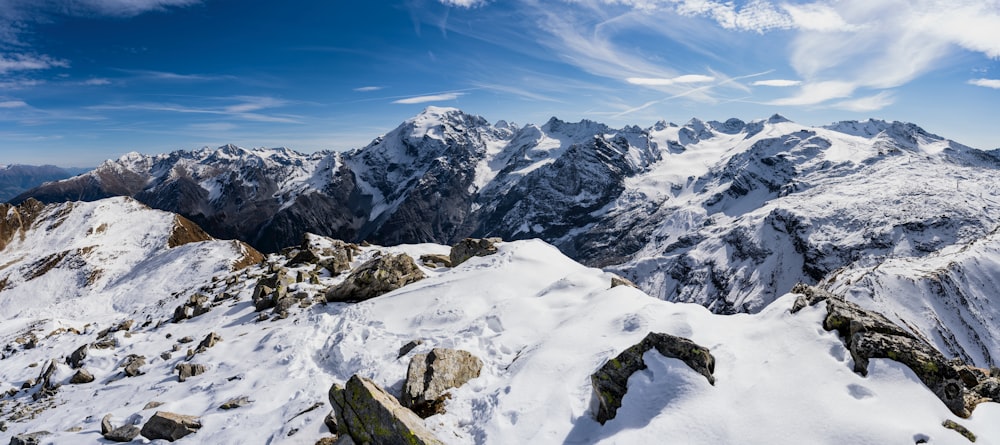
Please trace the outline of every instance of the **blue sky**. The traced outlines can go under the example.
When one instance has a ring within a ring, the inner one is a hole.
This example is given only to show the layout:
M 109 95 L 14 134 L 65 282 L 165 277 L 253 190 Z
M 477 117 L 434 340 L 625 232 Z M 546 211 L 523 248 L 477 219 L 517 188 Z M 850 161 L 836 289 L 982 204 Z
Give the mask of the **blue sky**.
M 551 115 L 570 121 L 590 119 L 616 126 L 635 124 L 646 127 L 661 119 L 681 123 L 689 119 L 764 118 L 776 112 L 808 125 L 871 117 L 914 122 L 933 132 L 985 150 L 1000 147 L 1000 0 L 751 0 L 406 0 L 402 1 L 126 0 L 0 0 L 0 162 L 89 167 L 129 151 L 156 153 L 232 143 L 247 147 L 284 146 L 302 151 L 358 148 L 429 105 L 457 107 L 493 120 L 543 124 Z

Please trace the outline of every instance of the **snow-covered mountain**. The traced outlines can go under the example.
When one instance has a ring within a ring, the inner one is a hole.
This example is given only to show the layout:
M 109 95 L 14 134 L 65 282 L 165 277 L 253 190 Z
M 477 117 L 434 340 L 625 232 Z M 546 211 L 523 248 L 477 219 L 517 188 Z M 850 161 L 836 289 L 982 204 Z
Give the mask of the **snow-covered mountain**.
M 1 253 L 16 252 L 24 265 L 49 256 L 47 248 L 32 252 L 22 246 L 100 246 L 72 261 L 101 260 L 103 276 L 88 286 L 60 263 L 30 281 L 18 279 L 46 268 L 3 267 L 14 286 L 0 292 L 0 301 L 15 298 L 26 307 L 15 314 L 4 308 L 0 325 L 0 431 L 18 441 L 33 433 L 42 444 L 106 443 L 101 427 L 138 434 L 163 412 L 194 416 L 181 443 L 330 443 L 330 403 L 327 390 L 360 375 L 400 399 L 413 359 L 442 347 L 465 351 L 481 360 L 479 375 L 449 392 L 439 413 L 415 421 L 445 444 L 570 443 L 657 443 L 665 439 L 689 444 L 902 443 L 961 444 L 969 441 L 943 424 L 953 421 L 977 435 L 977 443 L 1000 443 L 1000 403 L 981 402 L 969 418 L 957 418 L 908 367 L 889 359 L 871 359 L 866 377 L 854 372 L 852 356 L 836 333 L 825 326 L 826 311 L 819 304 L 790 313 L 796 294 L 782 296 L 756 314 L 718 315 L 699 305 L 661 301 L 629 286 L 613 286 L 615 275 L 577 263 L 543 240 L 500 242 L 492 255 L 476 256 L 452 267 L 440 267 L 451 248 L 433 244 L 359 247 L 316 236 L 254 265 L 234 271 L 238 244 L 208 239 L 170 247 L 170 238 L 205 238 L 169 214 L 149 210 L 130 199 L 115 198 L 96 202 L 44 207 L 32 202 L 7 214 L 24 220 Z M 715 360 L 710 381 L 680 361 L 650 350 L 643 355 L 645 369 L 632 374 L 614 419 L 597 422 L 593 373 L 652 332 L 684 337 L 708 349 Z M 361 303 L 321 303 L 325 291 L 352 279 L 354 270 L 406 253 L 425 278 Z M 80 296 L 25 303 L 26 285 L 45 281 L 50 295 L 74 288 Z M 260 307 L 261 287 L 277 283 L 283 296 L 273 309 Z M 345 253 L 350 268 L 334 275 L 329 260 Z M 152 220 L 146 230 L 138 230 L 138 218 Z M 76 378 L 84 369 L 93 381 Z
M 718 313 L 758 312 L 798 282 L 835 286 L 842 271 L 866 271 L 887 262 L 922 261 L 984 239 L 998 227 L 1000 152 L 976 150 L 927 132 L 912 124 L 872 120 L 809 128 L 776 115 L 764 120 L 690 121 L 682 125 L 660 122 L 648 128 L 630 127 L 616 129 L 594 122 L 567 123 L 554 118 L 543 125 L 496 123 L 452 109 L 432 107 L 363 148 L 345 153 L 300 154 L 286 149 L 240 149 L 232 146 L 155 156 L 128 155 L 79 178 L 48 185 L 25 194 L 47 202 L 125 194 L 156 208 L 177 212 L 204 226 L 214 236 L 240 238 L 268 252 L 297 243 L 304 232 L 389 245 L 422 242 L 452 243 L 468 236 L 496 236 L 508 240 L 542 238 L 581 263 L 607 268 L 631 279 L 647 292 L 664 300 L 699 303 Z M 941 348 L 985 366 L 994 363 L 996 342 L 985 315 L 972 315 L 965 327 L 942 321 L 943 311 L 920 311 L 920 332 Z M 867 279 L 865 290 L 852 290 L 852 295 L 872 295 L 867 301 L 902 301 L 896 290 Z M 953 291 L 955 302 L 970 290 Z
M 84 172 L 90 169 L 62 168 L 50 165 L 36 166 L 16 164 L 12 165 L 0 165 L 0 204 L 28 190 L 47 182 L 65 179 Z

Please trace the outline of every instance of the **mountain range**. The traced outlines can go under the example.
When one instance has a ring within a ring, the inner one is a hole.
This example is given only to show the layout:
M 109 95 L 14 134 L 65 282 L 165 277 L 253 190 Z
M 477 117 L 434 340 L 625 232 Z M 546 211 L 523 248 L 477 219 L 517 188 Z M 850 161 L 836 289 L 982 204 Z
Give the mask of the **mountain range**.
M 46 182 L 66 179 L 90 170 L 83 168 L 62 168 L 50 165 L 36 166 L 15 164 L 13 165 L 0 165 L 0 202 L 5 202 L 28 190 L 41 185 Z

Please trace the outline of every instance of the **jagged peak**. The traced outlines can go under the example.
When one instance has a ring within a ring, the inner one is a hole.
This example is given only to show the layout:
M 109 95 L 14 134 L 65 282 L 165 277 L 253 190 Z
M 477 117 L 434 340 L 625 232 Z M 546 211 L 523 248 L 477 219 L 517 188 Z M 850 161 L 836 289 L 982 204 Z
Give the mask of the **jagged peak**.
M 782 123 L 786 123 L 793 122 L 782 115 L 777 113 L 775 113 L 766 120 L 766 122 L 772 124 Z

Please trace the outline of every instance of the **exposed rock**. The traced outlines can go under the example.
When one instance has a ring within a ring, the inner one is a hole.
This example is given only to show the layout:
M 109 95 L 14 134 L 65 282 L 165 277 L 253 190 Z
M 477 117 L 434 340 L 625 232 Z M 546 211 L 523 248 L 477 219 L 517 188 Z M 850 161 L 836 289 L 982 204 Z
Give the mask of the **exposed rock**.
M 409 365 L 401 402 L 420 416 L 424 418 L 437 414 L 444 413 L 444 403 L 450 397 L 449 390 L 458 387 L 479 376 L 483 365 L 482 361 L 467 351 L 441 348 L 435 348 L 428 354 L 418 354 L 413 357 Z
M 165 403 L 161 402 L 155 401 L 151 401 L 144 405 L 143 410 L 146 410 L 155 408 L 163 405 Z
M 345 387 L 334 383 L 329 392 L 329 397 L 336 413 L 339 436 L 350 436 L 354 442 L 389 445 L 401 445 L 442 444 L 425 426 L 421 418 L 403 406 L 393 397 L 369 379 L 354 375 L 348 381 Z
M 202 364 L 198 364 L 180 363 L 175 368 L 178 372 L 178 378 L 179 382 L 185 382 L 188 378 L 202 374 L 206 371 L 206 367 Z
M 175 215 L 174 220 L 174 226 L 168 241 L 168 247 L 173 248 L 186 244 L 196 242 L 213 240 L 213 238 L 209 235 L 195 223 L 179 215 Z
M 242 396 L 240 397 L 232 398 L 223 403 L 219 408 L 223 410 L 228 410 L 237 408 L 245 406 L 251 403 L 250 399 L 246 396 Z
M 452 246 L 449 257 L 452 268 L 475 256 L 487 256 L 497 253 L 496 243 L 501 241 L 499 238 L 489 238 L 483 239 L 467 238 Z
M 397 358 L 401 358 L 421 344 L 423 344 L 423 340 L 417 339 L 418 340 L 413 340 L 403 345 L 399 350 Z
M 190 336 L 185 336 L 178 340 L 179 343 L 183 344 L 190 343 L 194 341 L 194 338 Z
M 328 290 L 325 297 L 328 302 L 354 302 L 367 300 L 392 291 L 426 277 L 419 269 L 411 257 L 405 254 L 390 254 L 376 257 L 363 264 L 349 274 L 342 283 Z
M 278 301 L 286 296 L 288 286 L 295 283 L 295 277 L 288 275 L 287 270 L 283 268 L 277 268 L 272 274 L 259 280 L 255 286 L 252 296 L 252 300 L 256 311 L 262 311 L 274 307 Z
M 141 435 L 151 440 L 164 439 L 172 442 L 195 432 L 203 426 L 197 417 L 172 413 L 169 412 L 157 411 L 145 424 L 140 431 Z
M 104 416 L 101 421 L 101 434 L 103 435 L 108 433 L 114 429 L 112 424 L 110 420 L 113 415 L 109 413 Z
M 11 438 L 10 445 L 42 445 L 42 438 L 51 435 L 51 433 L 47 431 L 38 431 L 38 432 L 16 435 Z
M 95 378 L 90 372 L 83 368 L 79 368 L 76 372 L 70 379 L 69 383 L 74 384 L 82 384 L 94 382 Z
M 175 309 L 172 321 L 176 323 L 186 319 L 196 317 L 205 313 L 209 312 L 211 308 L 210 298 L 200 293 L 195 293 L 189 297 L 188 301 Z
M 88 348 L 87 344 L 81 346 L 73 352 L 70 355 L 66 360 L 66 363 L 73 369 L 77 369 L 82 367 L 82 362 L 87 356 Z
M 103 434 L 103 437 L 108 440 L 115 442 L 130 442 L 140 435 L 140 428 L 134 425 L 124 425 Z
M 201 341 L 196 349 L 195 353 L 200 353 L 214 346 L 219 342 L 222 341 L 222 338 L 214 332 L 211 332 Z
M 800 294 L 792 308 L 796 312 L 801 309 L 825 301 L 827 313 L 823 326 L 828 331 L 837 331 L 854 360 L 854 371 L 862 375 L 867 375 L 869 360 L 873 358 L 887 358 L 901 363 L 911 369 L 922 382 L 957 416 L 967 418 L 978 403 L 991 400 L 990 388 L 1000 385 L 1000 381 L 981 370 L 967 366 L 958 361 L 951 361 L 927 342 L 899 326 L 881 314 L 867 310 L 838 296 L 814 287 L 798 284 L 791 291 Z
M 315 445 L 335 445 L 339 442 L 336 436 L 328 436 L 326 437 L 321 438 L 315 442 Z
M 647 368 L 643 357 L 650 349 L 655 349 L 665 357 L 680 359 L 692 369 L 705 377 L 709 383 L 714 385 L 714 374 L 715 359 L 708 349 L 695 343 L 688 339 L 667 334 L 651 332 L 639 343 L 630 347 L 606 363 L 591 376 L 594 392 L 599 404 L 598 409 L 595 414 L 596 420 L 602 424 L 615 417 L 618 409 L 627 390 L 627 384 L 629 377 L 636 372 Z
M 140 371 L 140 367 L 146 365 L 145 357 L 140 355 L 130 354 L 125 360 L 123 364 L 124 372 L 127 377 L 133 377 L 138 376 L 144 374 L 144 373 Z
M 615 275 L 611 279 L 611 289 L 620 286 L 626 286 L 636 288 L 638 289 L 638 286 L 629 280 L 623 277 Z
M 976 442 L 977 436 L 965 427 L 949 419 L 943 422 L 942 426 L 946 428 L 951 429 L 957 432 L 963 436 L 971 442 Z
M 331 410 L 325 418 L 324 416 L 324 423 L 327 427 L 330 432 L 336 434 L 338 431 L 338 427 L 336 413 L 334 410 Z
M 425 254 L 420 256 L 420 260 L 425 266 L 432 267 L 452 267 L 452 264 L 450 255 L 436 254 Z

